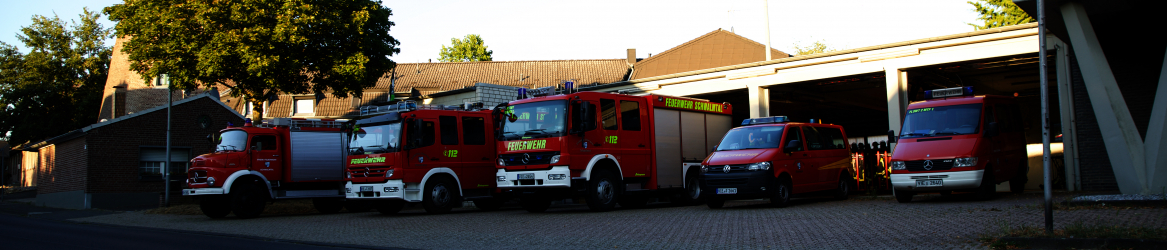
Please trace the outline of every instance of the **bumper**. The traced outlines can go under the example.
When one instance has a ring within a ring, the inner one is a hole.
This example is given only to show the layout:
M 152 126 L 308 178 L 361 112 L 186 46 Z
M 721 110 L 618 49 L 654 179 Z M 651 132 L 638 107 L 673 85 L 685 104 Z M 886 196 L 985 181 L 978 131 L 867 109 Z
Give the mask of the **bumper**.
M 184 189 L 181 193 L 185 196 L 211 195 L 219 195 L 227 193 L 223 188 L 198 188 L 196 189 Z
M 700 175 L 699 180 L 703 197 L 717 197 L 723 199 L 743 199 L 764 197 L 768 197 L 771 193 L 774 179 L 772 171 L 751 171 L 747 172 L 727 173 L 706 173 Z M 737 194 L 718 194 L 718 188 L 736 188 Z
M 966 189 L 973 189 L 979 187 L 985 170 L 973 170 L 971 171 L 935 172 L 931 173 L 907 174 L 891 174 L 891 178 L 892 187 L 897 190 L 919 192 L 940 191 L 944 191 Z M 942 180 L 942 186 L 934 187 L 917 187 L 917 180 Z
M 546 188 L 550 187 L 557 188 L 570 188 L 572 179 L 568 166 L 554 166 L 549 170 L 519 171 L 508 171 L 500 168 L 496 174 L 496 180 L 502 177 L 502 181 L 497 181 L 497 187 L 503 189 L 536 188 Z M 519 177 L 520 174 L 533 174 L 533 178 L 520 180 Z M 553 181 L 547 177 L 551 175 L 559 175 L 564 177 Z
M 350 181 L 346 183 L 345 188 L 346 192 L 345 193 L 346 199 L 362 200 L 395 199 L 405 199 L 405 186 L 401 179 L 395 180 L 388 180 L 384 183 L 365 183 L 355 184 Z

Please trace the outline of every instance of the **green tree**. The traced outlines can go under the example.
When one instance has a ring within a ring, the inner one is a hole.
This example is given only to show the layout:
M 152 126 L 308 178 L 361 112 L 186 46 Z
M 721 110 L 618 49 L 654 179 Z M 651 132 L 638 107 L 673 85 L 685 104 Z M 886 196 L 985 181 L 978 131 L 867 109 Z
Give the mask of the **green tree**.
M 461 62 L 484 61 L 492 61 L 492 50 L 488 50 L 488 46 L 485 45 L 483 40 L 478 34 L 470 34 L 465 36 L 461 41 L 456 38 L 451 38 L 452 45 L 448 47 L 443 44 L 440 54 L 439 62 Z
M 105 9 L 111 20 L 118 21 L 117 35 L 128 38 L 123 47 L 129 58 L 131 69 L 141 74 L 144 80 L 163 74 L 169 76 L 171 89 L 225 86 L 236 96 L 240 95 L 253 104 L 253 119 L 260 120 L 263 114 L 262 101 L 279 93 L 316 93 L 318 97 L 329 91 L 334 97 L 361 96 L 365 88 L 372 87 L 381 76 L 397 65 L 387 57 L 399 52 L 399 42 L 389 35 L 391 10 L 382 6 L 380 1 L 368 0 L 128 0 Z
M 976 30 L 981 30 L 1014 25 L 1035 22 L 1036 20 L 1030 16 L 1010 0 L 978 0 L 966 2 L 975 7 L 975 11 L 981 16 L 976 19 L 984 22 L 983 26 L 969 23 L 966 23 L 971 26 Z
M 820 40 L 804 46 L 797 43 L 793 44 L 796 52 L 795 55 L 808 55 L 818 53 L 828 52 L 835 51 L 834 49 L 830 49 L 827 45 Z
M 56 16 L 50 17 L 34 15 L 30 26 L 23 27 L 17 37 L 30 51 L 24 55 L 13 46 L 0 42 L 0 111 L 0 137 L 7 135 L 12 145 L 53 137 L 96 122 L 103 88 L 107 78 L 110 59 L 112 53 L 110 47 L 104 45 L 104 40 L 110 38 L 112 31 L 98 23 L 101 14 L 84 9 L 79 22 L 74 19 L 70 25 Z

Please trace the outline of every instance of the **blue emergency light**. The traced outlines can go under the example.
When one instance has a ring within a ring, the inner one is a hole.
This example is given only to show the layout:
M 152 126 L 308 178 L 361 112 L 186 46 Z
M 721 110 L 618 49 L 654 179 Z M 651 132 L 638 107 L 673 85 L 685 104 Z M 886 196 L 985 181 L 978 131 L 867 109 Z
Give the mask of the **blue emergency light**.
M 524 88 L 518 88 L 517 91 L 518 94 L 517 99 L 525 99 L 526 97 L 526 89 Z
M 966 86 L 964 87 L 960 87 L 940 89 L 929 90 L 925 90 L 925 99 L 930 99 L 950 97 L 957 96 L 970 96 L 974 94 L 974 90 L 972 86 Z
M 789 120 L 787 116 L 771 116 L 773 117 L 754 118 L 746 119 L 740 124 L 744 126 L 747 125 L 765 124 L 772 123 L 777 123 L 788 122 Z

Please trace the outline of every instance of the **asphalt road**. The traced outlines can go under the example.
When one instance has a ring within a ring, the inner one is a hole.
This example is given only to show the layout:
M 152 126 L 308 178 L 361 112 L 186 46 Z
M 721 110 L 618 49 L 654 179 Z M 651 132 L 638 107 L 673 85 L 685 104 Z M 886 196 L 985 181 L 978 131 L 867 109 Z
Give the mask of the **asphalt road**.
M 282 240 L 177 231 L 70 222 L 47 219 L 31 218 L 10 214 L 0 214 L 0 248 L 5 249 L 179 249 L 276 249 L 284 250 L 351 249 L 373 249 L 373 247 L 359 246 L 351 246 Z M 34 212 L 29 216 L 48 215 L 44 212 Z

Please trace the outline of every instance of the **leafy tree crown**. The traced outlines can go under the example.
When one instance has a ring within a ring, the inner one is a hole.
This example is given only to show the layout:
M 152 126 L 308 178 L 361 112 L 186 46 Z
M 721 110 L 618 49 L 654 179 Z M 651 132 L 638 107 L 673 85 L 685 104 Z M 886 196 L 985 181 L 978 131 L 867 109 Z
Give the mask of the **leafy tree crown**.
M 478 34 L 470 34 L 465 36 L 461 41 L 456 38 L 451 38 L 452 45 L 448 47 L 444 45 L 441 48 L 439 61 L 444 62 L 461 62 L 484 61 L 492 61 L 492 57 L 493 51 L 488 49 L 483 40 Z

